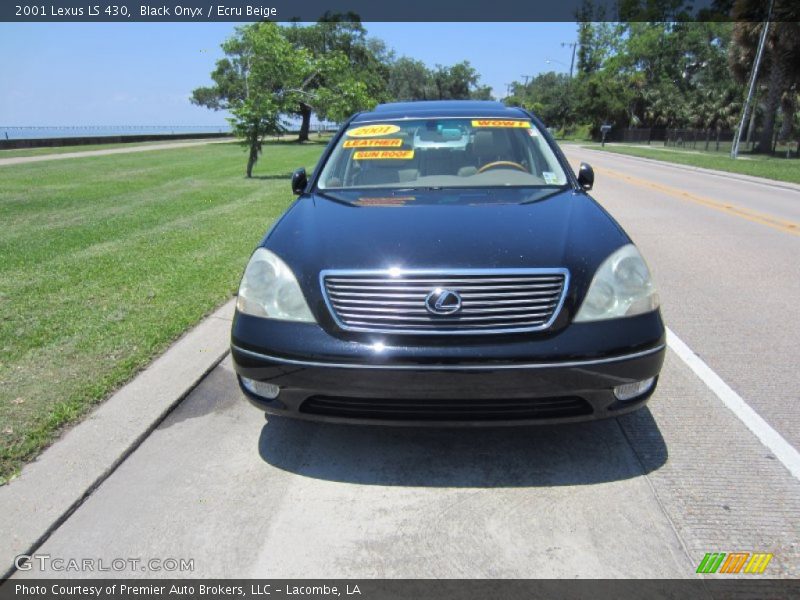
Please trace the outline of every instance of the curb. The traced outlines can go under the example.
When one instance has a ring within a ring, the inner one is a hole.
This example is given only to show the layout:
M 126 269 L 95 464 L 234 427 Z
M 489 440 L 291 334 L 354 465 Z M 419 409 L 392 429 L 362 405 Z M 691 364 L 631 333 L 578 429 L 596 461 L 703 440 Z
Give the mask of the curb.
M 95 409 L 87 418 L 68 431 L 40 455 L 38 459 L 24 467 L 19 477 L 0 488 L 0 529 L 4 542 L 0 550 L 0 579 L 9 578 L 16 569 L 13 561 L 21 554 L 32 554 L 116 469 L 161 423 L 166 417 L 229 353 L 229 335 L 235 300 L 230 300 L 185 334 L 132 380 Z
M 800 192 L 800 185 L 782 181 L 736 173 L 686 165 L 652 158 L 636 156 L 603 150 L 589 146 L 585 146 L 578 144 L 574 144 L 573 147 L 592 152 L 600 152 L 606 155 L 621 157 L 629 159 L 643 161 L 673 168 L 683 171 L 692 171 L 736 180 L 794 191 Z

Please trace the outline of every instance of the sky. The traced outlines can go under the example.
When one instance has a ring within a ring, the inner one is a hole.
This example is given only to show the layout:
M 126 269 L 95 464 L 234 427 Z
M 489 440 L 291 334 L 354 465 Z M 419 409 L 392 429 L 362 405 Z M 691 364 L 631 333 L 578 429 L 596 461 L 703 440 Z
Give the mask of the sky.
M 192 105 L 188 99 L 193 88 L 209 84 L 214 64 L 222 55 L 219 45 L 232 34 L 235 23 L 1 23 L 0 34 L 0 126 L 137 125 L 226 125 L 225 114 Z M 383 39 L 398 55 L 416 58 L 431 66 L 469 60 L 498 98 L 506 94 L 506 83 L 545 71 L 569 72 L 571 49 L 560 44 L 576 41 L 575 23 L 364 23 L 369 35 Z

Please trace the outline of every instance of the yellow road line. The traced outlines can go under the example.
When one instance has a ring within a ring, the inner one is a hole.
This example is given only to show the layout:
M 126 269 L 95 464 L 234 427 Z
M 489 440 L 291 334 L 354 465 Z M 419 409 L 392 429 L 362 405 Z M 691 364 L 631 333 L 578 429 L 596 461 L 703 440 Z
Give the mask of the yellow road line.
M 795 235 L 800 236 L 800 224 L 736 206 L 687 192 L 679 189 L 603 168 L 598 168 L 594 170 L 617 179 L 642 187 L 653 189 L 673 197 L 705 206 L 730 215 L 735 216 L 757 223 L 768 226 L 781 231 Z

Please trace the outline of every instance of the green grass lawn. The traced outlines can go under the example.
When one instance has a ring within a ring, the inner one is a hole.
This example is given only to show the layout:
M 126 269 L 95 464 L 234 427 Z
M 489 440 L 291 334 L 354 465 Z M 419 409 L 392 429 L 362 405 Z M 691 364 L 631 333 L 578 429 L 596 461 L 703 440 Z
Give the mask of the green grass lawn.
M 0 373 L 0 484 L 55 438 L 64 426 L 76 420 L 136 373 L 179 336 L 234 294 L 247 258 L 271 222 L 291 203 L 290 172 L 298 166 L 312 167 L 323 147 L 319 144 L 268 143 L 250 181 L 243 176 L 247 156 L 239 145 L 225 144 L 5 166 L 0 166 Z
M 687 150 L 665 149 L 654 148 L 644 145 L 640 146 L 608 144 L 603 148 L 598 144 L 581 144 L 585 147 L 620 154 L 654 159 L 674 163 L 761 177 L 787 182 L 800 183 L 800 159 L 794 158 L 788 159 L 776 156 L 766 156 L 754 154 L 740 154 L 740 158 L 736 160 L 731 159 L 727 154 Z

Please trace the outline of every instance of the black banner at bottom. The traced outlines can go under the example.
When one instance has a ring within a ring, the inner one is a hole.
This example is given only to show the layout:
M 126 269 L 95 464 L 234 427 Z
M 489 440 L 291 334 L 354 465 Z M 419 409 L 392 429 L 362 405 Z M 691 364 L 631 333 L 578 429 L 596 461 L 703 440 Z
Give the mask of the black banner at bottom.
M 570 600 L 618 600 L 630 598 L 665 599 L 776 599 L 800 598 L 800 581 L 756 578 L 669 580 L 447 580 L 385 580 L 370 579 L 288 580 L 222 579 L 196 580 L 46 579 L 10 579 L 0 582 L 0 600 L 175 600 L 183 598 L 207 598 L 215 600 L 331 600 L 342 598 L 353 600 L 404 600 L 441 599 L 476 600 L 556 598 Z

